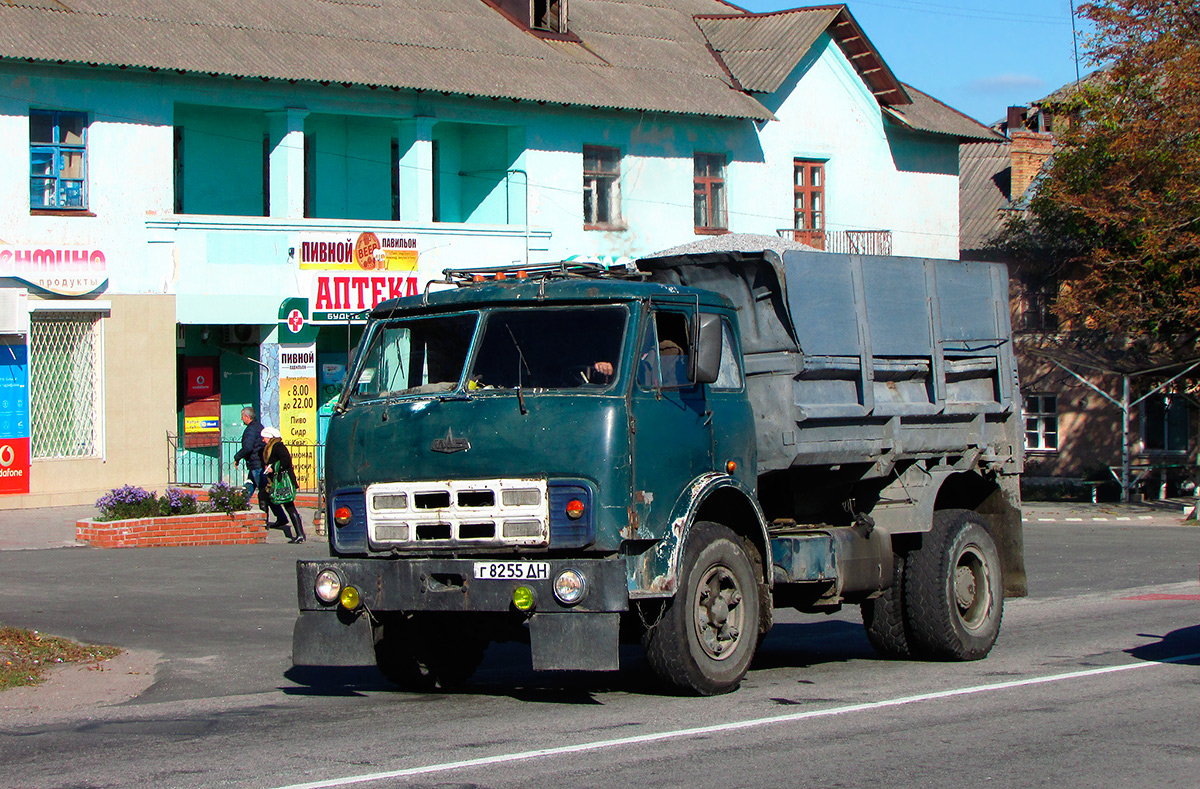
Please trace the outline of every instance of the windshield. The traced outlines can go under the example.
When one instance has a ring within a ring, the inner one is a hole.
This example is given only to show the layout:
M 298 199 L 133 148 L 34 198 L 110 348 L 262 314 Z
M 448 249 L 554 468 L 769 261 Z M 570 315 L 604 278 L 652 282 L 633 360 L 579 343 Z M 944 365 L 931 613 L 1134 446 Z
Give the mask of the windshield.
M 395 396 L 453 391 L 458 387 L 478 318 L 477 314 L 460 314 L 386 323 L 374 332 L 349 398 L 351 402 Z
M 623 341 L 627 312 L 621 307 L 499 310 L 488 314 L 469 378 L 469 389 L 476 390 L 495 388 L 554 389 L 605 388 L 615 380 Z

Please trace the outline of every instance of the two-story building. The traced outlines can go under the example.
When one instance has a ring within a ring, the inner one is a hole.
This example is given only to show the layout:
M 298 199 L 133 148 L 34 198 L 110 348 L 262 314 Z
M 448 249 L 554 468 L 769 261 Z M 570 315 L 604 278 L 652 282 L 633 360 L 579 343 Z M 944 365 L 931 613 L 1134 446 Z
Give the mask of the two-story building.
M 358 336 L 358 313 L 390 297 L 421 292 L 446 269 L 581 258 L 620 261 L 720 232 L 781 234 L 824 249 L 945 257 L 958 256 L 958 143 L 995 134 L 897 79 L 843 4 L 752 15 L 719 0 L 558 0 L 446 0 L 435 8 L 408 0 L 140 4 L 103 0 L 56 0 L 0 6 L 0 188 L 0 339 L 9 352 L 0 395 L 0 493 L 0 508 L 86 502 L 122 483 L 162 489 L 168 481 L 240 480 L 221 445 L 241 436 L 240 409 L 253 406 L 297 446 L 320 440 L 319 408 L 336 394 Z

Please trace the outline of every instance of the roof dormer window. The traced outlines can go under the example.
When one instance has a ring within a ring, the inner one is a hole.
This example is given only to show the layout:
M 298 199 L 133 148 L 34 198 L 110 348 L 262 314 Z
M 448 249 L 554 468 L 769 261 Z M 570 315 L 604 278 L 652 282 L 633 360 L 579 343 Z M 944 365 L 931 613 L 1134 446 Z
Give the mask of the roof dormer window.
M 577 38 L 570 33 L 568 26 L 567 0 L 484 0 L 484 2 L 496 9 L 513 23 L 539 37 L 551 39 L 578 42 Z
M 566 0 L 530 0 L 530 25 L 531 29 L 557 33 L 566 32 L 566 10 L 567 4 Z

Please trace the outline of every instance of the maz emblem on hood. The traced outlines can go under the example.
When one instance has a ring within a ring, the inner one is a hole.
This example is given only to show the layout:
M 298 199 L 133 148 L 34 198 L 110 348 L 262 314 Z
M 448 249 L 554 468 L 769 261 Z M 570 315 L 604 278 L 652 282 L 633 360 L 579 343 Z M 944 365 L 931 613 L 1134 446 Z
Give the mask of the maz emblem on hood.
M 436 439 L 432 442 L 431 451 L 447 454 L 464 451 L 470 449 L 470 442 L 465 438 L 455 437 L 451 428 L 445 438 Z

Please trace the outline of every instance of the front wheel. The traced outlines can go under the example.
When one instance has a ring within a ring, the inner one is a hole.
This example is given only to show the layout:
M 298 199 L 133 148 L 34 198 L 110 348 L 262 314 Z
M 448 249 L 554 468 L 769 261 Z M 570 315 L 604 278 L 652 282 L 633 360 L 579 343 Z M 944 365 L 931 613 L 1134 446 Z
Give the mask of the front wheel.
M 667 604 L 660 621 L 648 630 L 643 640 L 648 662 L 659 676 L 681 690 L 702 695 L 715 695 L 735 690 L 748 669 L 757 645 L 759 618 L 759 584 L 742 540 L 727 528 L 714 523 L 700 522 L 694 525 L 687 537 L 676 595 Z
M 947 660 L 978 660 L 988 654 L 999 633 L 1003 611 L 1003 582 L 999 556 L 991 535 L 975 513 L 968 510 L 943 510 L 935 513 L 933 526 L 920 549 L 909 554 L 904 580 L 904 600 L 910 628 L 910 645 L 917 656 Z
M 432 690 L 435 686 L 445 690 L 458 690 L 469 680 L 482 660 L 489 641 L 487 629 L 468 615 L 440 614 L 390 615 L 377 627 L 375 648 L 377 665 L 386 678 L 405 690 Z

